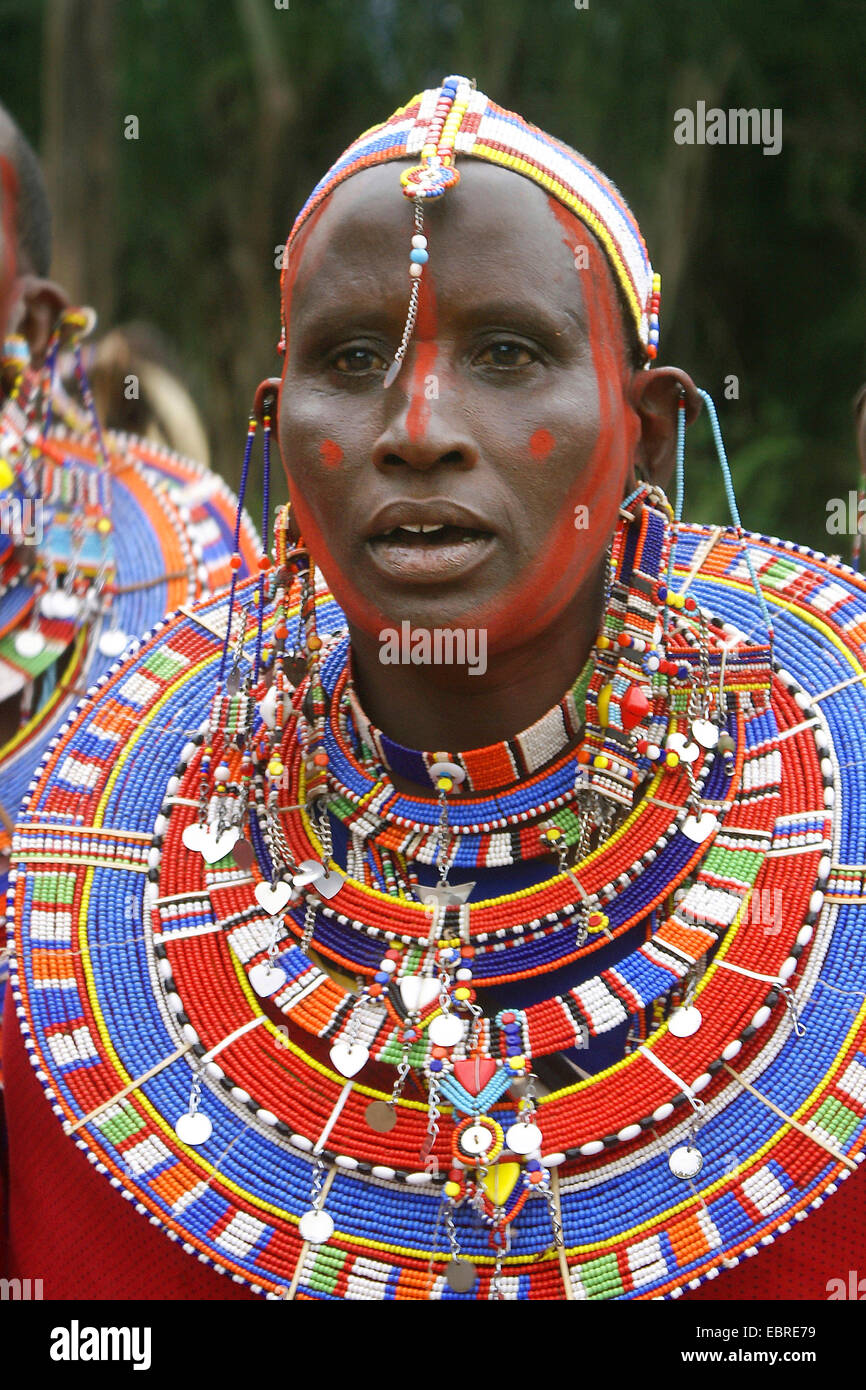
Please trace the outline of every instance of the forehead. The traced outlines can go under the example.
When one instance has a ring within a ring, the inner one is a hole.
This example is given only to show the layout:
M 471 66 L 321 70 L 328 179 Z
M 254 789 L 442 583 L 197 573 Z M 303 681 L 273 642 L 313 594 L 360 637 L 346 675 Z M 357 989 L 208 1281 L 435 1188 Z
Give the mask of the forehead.
M 557 216 L 545 191 L 525 177 L 481 161 L 466 159 L 460 167 L 460 181 L 441 198 L 424 203 L 424 230 L 429 242 L 430 270 L 435 280 L 437 299 L 452 294 L 464 304 L 492 289 L 526 295 L 571 315 L 582 308 L 581 276 L 575 270 L 575 245 L 592 246 L 588 272 L 604 280 L 611 294 L 614 286 L 604 259 L 587 228 L 557 204 Z M 399 174 L 411 162 L 395 161 L 361 171 L 339 184 L 301 231 L 290 251 L 285 310 L 290 324 L 314 311 L 322 295 L 331 302 L 337 295 L 353 300 L 368 293 L 382 294 L 384 282 L 399 289 L 405 312 L 410 242 L 414 227 L 412 202 L 403 195 Z

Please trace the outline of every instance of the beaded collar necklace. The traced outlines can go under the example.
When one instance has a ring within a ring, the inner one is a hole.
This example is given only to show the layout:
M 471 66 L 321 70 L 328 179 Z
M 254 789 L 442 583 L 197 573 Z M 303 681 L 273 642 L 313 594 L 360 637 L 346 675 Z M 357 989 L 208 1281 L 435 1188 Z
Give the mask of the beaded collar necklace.
M 341 713 L 347 726 L 351 715 L 356 751 L 361 753 L 364 746 L 381 767 L 421 786 L 428 786 L 436 775 L 432 772 L 437 763 L 448 762 L 457 767 L 463 789 L 470 792 L 492 792 L 523 780 L 547 766 L 572 743 L 582 727 L 586 694 L 592 672 L 592 661 L 590 657 L 576 682 L 559 703 L 520 734 L 470 752 L 420 752 L 400 744 L 376 728 L 366 716 L 357 698 L 350 674 L 341 701 Z
M 294 1023 L 328 1042 L 331 1066 L 350 1081 L 372 1060 L 398 1067 L 389 1099 L 369 1102 L 364 1121 L 373 1132 L 390 1133 L 408 1074 L 421 1073 L 427 1092 L 428 1125 L 419 1156 L 435 1149 L 443 1102 L 456 1112 L 447 1200 L 473 1202 L 501 1244 L 535 1182 L 551 1198 L 540 1159 L 541 1143 L 532 1059 L 600 1035 L 633 1017 L 641 1037 L 644 1010 L 683 999 L 677 988 L 689 977 L 692 994 L 729 922 L 706 913 L 708 898 L 729 875 L 707 856 L 761 729 L 769 674 L 765 649 L 741 648 L 713 694 L 708 685 L 713 653 L 707 616 L 680 598 L 680 629 L 661 620 L 658 602 L 667 607 L 668 591 L 640 563 L 660 569 L 667 556 L 666 519 L 647 489 L 624 507 L 604 625 L 588 672 L 587 727 L 574 759 L 582 792 L 607 833 L 614 819 L 604 801 L 620 805 L 655 765 L 675 800 L 653 797 L 667 812 L 665 832 L 652 846 L 652 873 L 626 874 L 589 892 L 593 871 L 581 856 L 571 870 L 562 832 L 547 824 L 540 836 L 558 855 L 564 902 L 553 920 L 576 933 L 559 963 L 576 959 L 590 934 L 613 936 L 611 911 L 621 931 L 653 913 L 651 938 L 612 969 L 540 1004 L 485 1016 L 475 987 L 473 930 L 485 908 L 465 900 L 474 886 L 448 883 L 449 854 L 441 852 L 439 884 L 431 890 L 393 866 L 378 890 L 352 872 L 364 848 L 345 874 L 332 862 L 326 791 L 317 800 L 318 837 L 302 809 L 310 794 L 307 776 L 321 784 L 322 752 L 311 755 L 311 736 L 278 729 L 279 680 L 266 745 L 251 756 L 252 707 L 238 680 L 216 697 L 203 753 L 194 739 L 179 763 L 181 801 L 189 779 L 199 784 L 198 815 L 183 829 L 183 845 L 213 865 L 231 852 L 242 874 L 253 870 L 254 902 L 266 916 L 261 930 L 236 898 L 237 872 L 205 871 L 215 915 L 236 925 L 230 943 L 256 994 L 268 998 Z M 316 747 L 327 753 L 327 707 L 334 688 L 327 666 L 349 661 L 344 643 L 291 698 L 295 722 L 314 716 Z M 448 795 L 467 778 L 472 755 L 462 765 L 439 756 L 426 770 L 439 793 L 439 835 L 450 840 Z M 307 952 L 312 943 L 366 980 L 360 994 L 348 994 L 311 963 Z M 488 1167 L 506 1147 L 515 1173 L 507 1194 L 485 1188 Z M 209 1122 L 194 1099 L 178 1123 L 179 1137 L 210 1136 Z M 310 1240 L 326 1240 L 334 1227 L 314 1195 L 305 1221 Z M 289 804 L 301 811 L 283 825 L 278 800 L 262 773 L 266 761 L 270 782 L 288 780 Z M 526 892 L 517 913 L 541 924 L 539 902 L 550 890 L 543 884 Z M 491 1111 L 517 1085 L 514 1121 L 506 1131 Z M 697 878 L 673 910 L 655 911 L 696 868 Z M 309 585 L 296 608 L 310 645 Z M 685 1037 L 696 1009 L 688 1001 L 675 1014 Z M 467 1275 L 457 1252 L 448 1273 L 455 1289 Z M 374 957 L 352 948 L 352 934 L 368 950 L 371 937 L 385 937 Z M 683 1171 L 698 1153 L 690 1139 L 677 1161 Z M 326 904 L 338 896 L 336 933 L 330 929 Z M 514 960 L 519 968 L 538 935 L 533 932 Z M 522 1199 L 507 1205 L 523 1170 Z M 301 948 L 284 949 L 293 929 L 301 938 Z M 638 684 L 638 672 L 652 683 L 650 696 Z M 770 835 L 769 822 L 753 826 L 759 837 Z M 533 961 L 530 971 L 551 967 L 549 950 L 541 965 Z M 730 699 L 739 711 L 732 724 L 727 712 Z M 249 816 L 250 842 L 239 832 Z
M 131 662 L 108 674 L 41 774 L 16 852 L 14 998 L 34 1043 L 33 1062 L 50 1078 L 52 1104 L 100 1171 L 134 1191 L 147 1212 L 201 1255 L 271 1297 L 328 1297 L 321 1270 L 341 1270 L 330 1296 L 356 1297 L 346 1279 L 390 1298 L 395 1278 L 420 1297 L 649 1297 L 677 1293 L 691 1279 L 735 1261 L 760 1238 L 769 1239 L 852 1167 L 839 1116 L 866 1124 L 866 1094 L 857 1089 L 866 1018 L 846 1019 L 818 978 L 853 990 L 850 952 L 840 955 L 836 918 L 863 910 L 824 903 L 825 890 L 839 901 L 841 881 L 830 860 L 853 860 L 843 825 L 832 830 L 836 782 L 859 767 L 837 747 L 846 725 L 836 716 L 861 699 L 860 686 L 840 680 L 837 652 L 865 591 L 859 578 L 799 548 L 788 552 L 761 538 L 748 538 L 766 589 L 784 616 L 778 641 L 785 664 L 830 692 L 814 703 L 786 670 L 773 683 L 772 707 L 761 708 L 760 691 L 732 691 L 729 728 L 737 787 L 708 846 L 701 846 L 702 903 L 681 901 L 671 937 L 641 968 L 700 945 L 694 931 L 715 920 L 720 943 L 701 978 L 681 977 L 687 998 L 616 1067 L 553 1095 L 492 1096 L 502 1068 L 575 1036 L 574 1007 L 590 1009 L 590 1031 L 603 1027 L 608 1007 L 591 980 L 536 1013 L 500 1010 L 483 1029 L 484 1053 L 434 1058 L 430 1028 L 452 1010 L 432 1009 L 407 1060 L 424 1075 L 440 1060 L 437 1127 L 427 1162 L 418 1155 L 430 1137 L 430 1107 L 384 1083 L 381 1067 L 398 1079 L 404 1052 L 399 1037 L 383 1057 L 347 1077 L 364 1033 L 340 1034 L 351 1011 L 343 991 L 314 967 L 278 946 L 278 966 L 286 971 L 288 1037 L 263 1014 L 251 980 L 272 915 L 254 900 L 249 875 L 227 858 L 209 865 L 181 844 L 202 747 L 172 732 L 173 711 L 185 723 L 197 689 L 200 708 L 218 662 L 225 601 L 215 601 L 143 642 Z M 757 602 L 743 578 L 739 539 L 719 538 L 692 585 L 743 632 L 756 623 Z M 814 618 L 839 647 L 805 646 L 804 592 L 814 592 Z M 674 574 L 682 582 L 707 532 L 684 527 Z M 784 886 L 785 911 L 772 932 L 749 905 Z M 142 938 L 121 903 L 149 877 L 147 923 Z M 790 1010 L 775 1006 L 801 974 L 795 990 L 809 1028 L 809 1051 L 798 1041 Z M 154 808 L 154 838 L 140 847 L 129 836 L 144 807 Z M 386 1135 L 369 1128 L 365 1112 L 375 1102 L 397 1115 Z M 73 903 L 73 954 L 51 927 Z M 84 755 L 93 775 L 75 786 L 56 778 Z M 807 1133 L 781 1122 L 765 1102 L 812 1122 Z M 364 894 L 347 880 L 321 908 L 340 912 L 345 894 Z M 111 740 L 134 709 L 139 727 L 131 739 Z M 396 968 L 415 947 L 396 931 Z M 214 1202 L 205 1209 L 194 1195 L 204 1183 Z M 386 895 L 368 895 L 376 923 Z M 321 628 L 340 625 L 320 603 Z M 147 1074 L 147 1098 L 128 1083 Z M 842 589 L 829 610 L 822 591 Z

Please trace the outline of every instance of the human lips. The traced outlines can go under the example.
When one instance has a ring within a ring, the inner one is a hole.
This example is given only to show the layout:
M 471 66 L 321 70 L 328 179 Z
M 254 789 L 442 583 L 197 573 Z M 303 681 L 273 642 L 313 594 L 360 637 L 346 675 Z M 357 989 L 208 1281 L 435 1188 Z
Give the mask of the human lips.
M 495 543 L 496 533 L 489 520 L 471 509 L 447 499 L 431 499 L 421 502 L 405 499 L 390 502 L 376 511 L 365 529 L 365 542 L 377 568 L 393 579 L 426 583 L 435 583 L 464 577 L 487 557 Z

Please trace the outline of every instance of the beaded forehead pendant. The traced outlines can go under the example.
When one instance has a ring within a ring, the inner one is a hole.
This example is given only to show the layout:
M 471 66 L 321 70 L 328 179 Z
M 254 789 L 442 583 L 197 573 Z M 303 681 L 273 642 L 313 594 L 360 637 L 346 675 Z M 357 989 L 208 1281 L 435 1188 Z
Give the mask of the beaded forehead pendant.
M 411 287 L 407 317 L 401 340 L 384 380 L 384 388 L 390 386 L 399 374 L 416 321 L 423 270 L 429 258 L 427 238 L 424 234 L 424 200 L 439 198 L 459 181 L 460 175 L 454 164 L 455 142 L 475 84 L 464 78 L 451 76 L 444 79 L 421 154 L 421 163 L 401 172 L 400 180 L 405 196 L 414 201 L 414 233 L 411 239 L 409 271 Z

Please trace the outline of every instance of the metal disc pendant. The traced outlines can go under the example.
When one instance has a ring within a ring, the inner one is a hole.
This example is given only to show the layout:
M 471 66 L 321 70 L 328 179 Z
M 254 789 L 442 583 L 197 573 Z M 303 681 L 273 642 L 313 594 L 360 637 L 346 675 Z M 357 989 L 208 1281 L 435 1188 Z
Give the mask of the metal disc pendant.
M 460 1293 L 469 1292 L 475 1285 L 477 1278 L 475 1266 L 471 1262 L 464 1260 L 452 1259 L 446 1267 L 445 1275 L 448 1285 L 452 1291 Z
M 540 1147 L 542 1140 L 542 1133 L 539 1127 L 533 1123 L 526 1123 L 518 1121 L 509 1127 L 506 1133 L 506 1143 L 509 1150 L 515 1154 L 528 1155 L 532 1153 Z
M 676 1038 L 688 1038 L 698 1031 L 702 1023 L 702 1014 L 695 1005 L 676 1009 L 672 1012 L 668 1021 L 669 1030 Z
M 367 1107 L 365 1113 L 366 1125 L 376 1132 L 381 1133 L 388 1133 L 395 1127 L 397 1120 L 396 1112 L 393 1106 L 384 1101 L 373 1101 Z
M 46 643 L 44 638 L 40 632 L 34 629 L 25 629 L 14 638 L 14 647 L 17 654 L 26 659 L 35 658 L 45 649 Z
M 718 727 L 710 721 L 705 719 L 697 719 L 691 725 L 691 735 L 700 746 L 706 750 L 712 750 L 717 744 L 720 736 Z
M 206 1143 L 212 1134 L 213 1127 L 210 1118 L 200 1110 L 193 1113 L 185 1113 L 178 1118 L 175 1125 L 175 1132 L 181 1141 L 191 1146 L 200 1146 Z
M 703 1165 L 703 1158 L 700 1152 L 696 1147 L 688 1145 L 680 1145 L 669 1156 L 669 1168 L 673 1175 L 684 1180 L 693 1178 L 700 1172 Z
M 131 640 L 127 634 L 118 628 L 109 628 L 101 634 L 98 641 L 98 646 L 101 653 L 107 656 L 116 656 L 122 653 Z
M 428 1033 L 430 1040 L 435 1046 L 448 1047 L 456 1046 L 464 1037 L 465 1025 L 461 1019 L 450 1013 L 446 1014 L 442 1013 L 432 1020 L 429 1026 Z
M 232 856 L 237 866 L 245 871 L 250 870 L 256 862 L 255 850 L 249 840 L 242 835 L 232 848 Z
M 235 696 L 239 692 L 241 685 L 241 673 L 238 667 L 233 666 L 229 672 L 226 681 L 226 691 L 228 695 Z
M 314 1244 L 320 1244 L 326 1242 L 333 1235 L 335 1227 L 333 1219 L 326 1211 L 311 1209 L 302 1216 L 299 1223 L 299 1233 L 304 1241 Z

